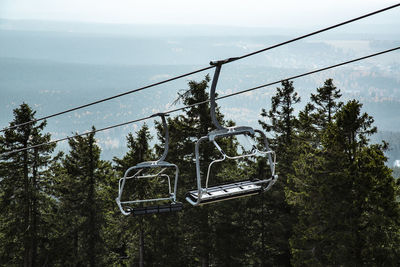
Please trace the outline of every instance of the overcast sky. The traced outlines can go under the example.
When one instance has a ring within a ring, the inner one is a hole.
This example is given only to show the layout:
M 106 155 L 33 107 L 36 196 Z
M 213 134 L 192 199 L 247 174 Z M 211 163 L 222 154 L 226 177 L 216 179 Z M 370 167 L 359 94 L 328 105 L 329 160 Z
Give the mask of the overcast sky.
M 384 0 L 292 0 L 193 0 L 60 0 L 0 0 L 0 18 L 75 21 L 134 24 L 204 24 L 261 27 L 304 27 L 320 25 L 327 25 L 363 14 L 395 4 L 400 1 Z M 400 23 L 400 7 L 395 9 L 362 22 L 367 24 Z

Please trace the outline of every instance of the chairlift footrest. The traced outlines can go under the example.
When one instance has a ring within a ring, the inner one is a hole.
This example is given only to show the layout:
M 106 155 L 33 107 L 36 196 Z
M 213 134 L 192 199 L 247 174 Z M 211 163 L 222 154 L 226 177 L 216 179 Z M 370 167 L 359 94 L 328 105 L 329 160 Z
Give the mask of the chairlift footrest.
M 183 208 L 183 204 L 179 202 L 175 202 L 177 203 L 173 203 L 164 205 L 160 205 L 150 206 L 138 208 L 130 208 L 129 211 L 130 211 L 132 216 L 144 215 L 161 213 L 165 213 L 181 211 Z
M 249 180 L 245 180 L 247 181 L 242 181 L 228 184 L 220 185 L 207 188 L 207 191 L 202 193 L 199 205 L 205 204 L 231 199 L 237 198 L 244 197 L 257 194 L 263 192 L 263 187 Z M 198 203 L 198 190 L 191 190 L 186 194 L 186 198 L 194 202 Z

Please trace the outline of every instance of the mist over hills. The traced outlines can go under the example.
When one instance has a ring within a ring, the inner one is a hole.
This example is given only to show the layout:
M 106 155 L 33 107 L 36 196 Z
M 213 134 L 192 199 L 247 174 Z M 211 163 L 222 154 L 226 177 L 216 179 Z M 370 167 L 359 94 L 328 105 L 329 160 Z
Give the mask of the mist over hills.
M 324 26 L 316 26 L 316 28 L 302 28 L 294 26 L 292 28 L 278 27 L 246 27 L 215 25 L 199 25 L 195 24 L 191 25 L 157 24 L 128 24 L 106 23 L 60 21 L 26 20 L 6 19 L 0 18 L 0 30 L 22 31 L 63 32 L 91 34 L 145 37 L 153 37 L 204 36 L 256 36 L 275 35 L 301 35 L 301 30 L 304 33 L 313 31 Z M 335 29 L 335 31 L 329 33 L 330 38 L 354 39 L 379 37 L 380 40 L 397 40 L 400 33 L 400 22 L 394 22 L 390 24 L 374 24 L 369 21 L 369 24 L 361 23 L 357 23 L 353 24 L 349 27 Z
M 207 66 L 209 61 L 242 55 L 290 39 L 306 32 L 294 29 L 240 28 L 234 27 L 158 25 L 120 25 L 56 22 L 0 20 L 0 125 L 4 128 L 12 118 L 12 110 L 24 101 L 32 106 L 40 117 L 116 94 Z M 312 70 L 398 46 L 400 42 L 399 27 L 379 25 L 369 28 L 356 25 L 345 30 L 335 31 L 301 41 L 237 62 L 224 66 L 219 83 L 218 93 L 222 95 L 282 79 Z M 302 98 L 299 110 L 309 99 L 309 95 L 328 78 L 333 78 L 336 86 L 342 90 L 344 100 L 355 98 L 364 103 L 364 110 L 374 117 L 380 133 L 373 140 L 389 139 L 393 149 L 388 152 L 391 164 L 400 157 L 400 139 L 397 134 L 400 130 L 399 106 L 400 100 L 400 52 L 394 52 L 389 54 L 295 80 L 294 84 Z M 49 120 L 46 129 L 51 132 L 54 138 L 60 138 L 77 131 L 82 132 L 94 125 L 99 128 L 135 119 L 169 109 L 179 90 L 185 90 L 190 79 L 200 80 L 213 71 L 198 74 L 135 94 L 130 95 Z M 218 103 L 228 119 L 232 119 L 239 124 L 257 125 L 261 108 L 269 109 L 271 96 L 277 86 L 267 88 L 224 100 Z M 114 129 L 97 135 L 105 158 L 122 155 L 125 150 L 125 135 L 138 128 L 139 124 Z M 66 144 L 59 144 L 60 149 L 67 148 Z

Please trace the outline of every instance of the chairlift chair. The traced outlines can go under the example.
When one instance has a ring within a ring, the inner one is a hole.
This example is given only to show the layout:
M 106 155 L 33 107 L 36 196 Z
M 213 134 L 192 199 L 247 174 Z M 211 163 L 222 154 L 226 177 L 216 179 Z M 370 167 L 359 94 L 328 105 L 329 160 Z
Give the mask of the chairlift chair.
M 195 147 L 196 167 L 196 174 L 197 188 L 186 193 L 186 200 L 194 206 L 206 204 L 237 198 L 244 197 L 261 193 L 270 189 L 276 181 L 278 177 L 275 173 L 275 167 L 276 157 L 274 152 L 269 147 L 268 141 L 265 135 L 261 130 L 253 129 L 252 127 L 244 126 L 228 127 L 226 128 L 219 124 L 215 112 L 215 91 L 221 67 L 224 63 L 236 60 L 236 58 L 231 58 L 223 61 L 209 62 L 216 67 L 210 91 L 211 117 L 213 123 L 217 129 L 200 138 L 196 143 Z M 266 157 L 272 174 L 265 179 L 252 179 L 222 184 L 214 186 L 209 186 L 209 180 L 212 165 L 218 162 L 221 162 L 227 159 L 236 160 L 236 159 L 254 157 L 258 155 Z M 243 135 L 247 137 L 250 136 L 255 139 L 256 133 L 260 135 L 266 150 L 259 150 L 256 144 L 252 142 L 252 150 L 248 153 L 236 156 L 229 156 L 223 151 L 217 142 L 217 139 L 232 136 L 239 136 Z M 221 158 L 213 160 L 209 165 L 204 185 L 203 186 L 200 167 L 200 155 L 199 150 L 200 144 L 207 141 L 213 143 L 222 156 Z
M 163 126 L 165 130 L 165 144 L 163 154 L 159 160 L 143 162 L 127 169 L 123 177 L 119 181 L 119 189 L 118 196 L 116 199 L 117 204 L 123 215 L 140 215 L 162 213 L 180 211 L 183 207 L 182 203 L 176 201 L 176 196 L 179 170 L 177 165 L 165 161 L 168 151 L 169 138 L 168 129 L 164 113 L 157 113 L 151 117 L 159 116 L 161 117 Z M 129 194 L 132 192 L 127 192 L 127 183 L 134 183 L 138 184 L 141 179 L 157 179 L 166 184 L 167 195 L 160 197 L 139 199 L 133 194 Z M 175 173 L 174 181 L 172 186 L 171 180 L 168 174 L 168 170 Z

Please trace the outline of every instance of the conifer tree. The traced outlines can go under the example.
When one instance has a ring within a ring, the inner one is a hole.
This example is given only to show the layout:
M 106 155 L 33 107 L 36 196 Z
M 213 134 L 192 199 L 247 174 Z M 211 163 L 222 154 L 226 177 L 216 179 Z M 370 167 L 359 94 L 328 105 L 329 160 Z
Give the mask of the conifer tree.
M 325 249 L 325 246 L 316 246 L 320 241 L 325 240 L 324 244 L 332 247 L 340 242 L 335 241 L 332 236 L 325 236 L 322 234 L 315 234 L 321 232 L 323 227 L 330 227 L 323 224 L 313 225 L 307 228 L 310 223 L 310 217 L 315 220 L 318 219 L 327 224 L 340 225 L 335 216 L 331 216 L 331 211 L 341 211 L 341 208 L 346 206 L 341 204 L 347 203 L 344 198 L 340 204 L 333 202 L 324 209 L 318 208 L 321 202 L 328 204 L 323 201 L 325 197 L 332 197 L 334 200 L 336 196 L 346 194 L 341 191 L 347 190 L 347 187 L 339 187 L 332 191 L 328 186 L 331 180 L 335 180 L 339 183 L 344 183 L 345 176 L 333 170 L 334 168 L 343 169 L 343 160 L 334 157 L 335 153 L 331 151 L 333 153 L 323 155 L 319 149 L 321 148 L 321 140 L 327 128 L 333 121 L 333 117 L 337 111 L 343 104 L 337 100 L 341 97 L 340 91 L 333 84 L 332 78 L 325 81 L 323 87 L 317 88 L 317 94 L 311 94 L 311 102 L 306 104 L 305 108 L 299 112 L 299 121 L 297 130 L 299 139 L 297 156 L 293 164 L 293 168 L 295 172 L 289 175 L 292 184 L 287 191 L 287 198 L 292 207 L 296 209 L 298 213 L 298 221 L 295 226 L 291 239 L 291 249 L 295 262 L 312 265 L 313 264 L 318 264 L 314 261 L 319 258 Z M 309 255 L 311 250 L 313 257 L 307 258 L 302 254 Z M 319 190 L 320 194 L 312 194 L 313 190 Z M 307 237 L 307 242 L 303 243 L 303 235 Z M 330 173 L 326 170 L 330 165 L 332 169 Z M 310 210 L 316 210 L 316 214 L 310 214 Z M 344 237 L 338 229 L 338 237 Z M 299 203 L 304 203 L 301 205 L 296 205 Z
M 299 218 L 291 239 L 292 259 L 292 264 L 296 266 L 309 265 L 357 265 L 395 266 L 399 256 L 399 251 L 395 245 L 399 239 L 398 231 L 399 211 L 395 198 L 394 181 L 384 163 L 386 159 L 383 155 L 384 145 L 368 145 L 368 136 L 377 131 L 372 125 L 373 119 L 365 113 L 361 114 L 361 104 L 354 100 L 349 102 L 336 112 L 332 123 L 328 124 L 326 129 L 322 134 L 322 148 L 311 148 L 300 156 L 294 164 L 295 172 L 293 176 L 294 188 L 288 195 L 290 202 L 298 207 L 299 213 Z
M 307 103 L 303 110 L 299 112 L 299 116 L 298 133 L 299 137 L 302 141 L 311 142 L 310 144 L 315 147 L 320 146 L 322 135 L 327 126 L 331 123 L 336 112 L 343 104 L 342 102 L 338 101 L 341 96 L 340 90 L 335 87 L 332 79 L 328 79 L 324 82 L 324 86 L 317 88 L 317 94 L 311 94 L 311 102 Z
M 300 98 L 295 90 L 293 86 L 293 82 L 283 80 L 281 88 L 277 88 L 277 94 L 271 98 L 271 108 L 268 112 L 263 108 L 261 115 L 269 120 L 269 122 L 258 121 L 265 130 L 275 135 L 275 138 L 271 140 L 271 145 L 276 153 L 278 162 L 277 171 L 279 179 L 271 193 L 265 197 L 268 206 L 266 211 L 270 216 L 262 234 L 268 236 L 264 239 L 265 253 L 263 266 L 270 265 L 290 265 L 290 258 L 289 239 L 295 219 L 295 215 L 286 201 L 285 192 L 290 185 L 290 181 L 288 178 L 293 172 L 292 164 L 295 159 L 297 148 L 296 129 L 298 121 L 294 114 L 294 105 L 300 102 Z
M 290 241 L 292 256 L 291 263 L 295 266 L 312 265 L 310 266 L 331 265 L 340 265 L 348 260 L 350 257 L 347 246 L 350 242 L 348 227 L 350 222 L 346 219 L 350 214 L 351 199 L 349 197 L 349 193 L 351 186 L 346 169 L 346 160 L 336 151 L 328 151 L 324 152 L 310 146 L 304 146 L 303 151 L 293 165 L 295 172 L 291 177 L 293 185 L 287 195 L 289 203 L 293 205 L 298 212 L 298 219 L 293 231 Z
M 297 127 L 297 120 L 294 114 L 294 105 L 300 102 L 300 98 L 295 90 L 293 86 L 293 82 L 287 80 L 282 82 L 282 88 L 278 87 L 276 95 L 272 97 L 271 102 L 271 109 L 267 112 L 264 108 L 262 111 L 261 116 L 265 117 L 270 120 L 270 124 L 259 120 L 260 125 L 267 131 L 270 132 L 272 131 L 276 136 L 272 143 L 279 147 L 284 147 L 291 144 L 294 138 L 295 130 L 296 125 Z
M 313 104 L 309 103 L 307 103 L 303 110 L 299 111 L 298 119 L 297 132 L 299 140 L 303 141 L 312 145 L 317 146 L 317 136 L 318 132 L 314 125 L 315 119 L 313 112 L 314 112 L 315 108 Z
M 0 207 L 2 211 L 0 217 L 0 238 L 2 242 L 0 260 L 2 264 L 7 265 L 33 266 L 45 264 L 48 253 L 47 249 L 48 245 L 47 241 L 50 233 L 47 229 L 48 222 L 45 213 L 50 200 L 44 192 L 48 184 L 43 175 L 55 145 L 52 145 L 44 145 L 33 149 L 15 153 L 5 154 L 0 160 L 0 197 Z M 0 138 L 0 153 L 6 153 L 15 149 L 25 148 L 50 141 L 50 134 L 42 134 L 43 129 L 46 125 L 45 121 L 39 124 L 31 123 L 16 128 L 6 130 Z M 18 125 L 35 119 L 35 113 L 28 104 L 24 103 L 14 110 L 14 119 L 9 126 Z
M 327 124 L 331 123 L 332 120 L 335 114 L 340 108 L 344 103 L 336 101 L 342 96 L 339 89 L 334 86 L 332 79 L 328 79 L 324 82 L 324 86 L 317 88 L 317 94 L 311 94 L 311 100 L 313 105 L 316 110 L 316 113 L 314 113 L 314 117 L 316 126 L 320 129 L 324 129 Z
M 101 191 L 107 176 L 111 175 L 111 167 L 109 163 L 100 160 L 100 149 L 94 137 L 94 133 L 89 133 L 86 137 L 80 136 L 69 139 L 70 151 L 62 161 L 62 169 L 58 175 L 56 192 L 56 196 L 59 201 L 59 212 L 58 212 L 60 227 L 67 229 L 60 238 L 63 245 L 61 253 L 64 255 L 59 260 L 59 264 L 63 265 L 67 263 L 75 265 L 95 266 L 103 264 L 103 257 L 104 249 L 102 235 L 102 228 L 105 222 L 104 213 L 105 200 L 102 196 Z
M 127 142 L 128 152 L 124 155 L 122 159 L 116 157 L 112 158 L 115 163 L 115 169 L 120 172 L 124 172 L 127 169 L 141 162 L 151 160 L 152 153 L 149 142 L 150 142 L 152 138 L 149 131 L 147 124 L 144 124 L 140 130 L 136 133 L 136 137 L 130 132 L 126 138 Z
M 397 192 L 394 178 L 392 177 L 390 169 L 385 164 L 387 160 L 383 152 L 386 148 L 386 144 L 381 145 L 370 145 L 361 149 L 354 162 L 354 178 L 353 182 L 357 190 L 353 189 L 352 194 L 354 200 L 353 205 L 353 216 L 357 216 L 353 230 L 355 233 L 356 242 L 353 251 L 354 255 L 358 257 L 363 265 L 374 266 L 395 266 L 399 264 L 400 254 L 400 231 L 400 206 L 396 199 Z
M 354 246 L 351 252 L 354 259 L 357 259 L 357 264 L 373 265 L 395 265 L 400 256 L 398 247 L 393 244 L 398 243 L 399 237 L 398 229 L 396 229 L 400 218 L 398 208 L 395 202 L 395 193 L 393 177 L 390 174 L 390 170 L 384 164 L 387 159 L 383 156 L 383 150 L 388 146 L 384 143 L 383 145 L 368 145 L 369 141 L 368 137 L 377 131 L 376 127 L 371 126 L 374 121 L 372 117 L 365 113 L 361 114 L 362 104 L 357 101 L 353 100 L 347 103 L 336 115 L 336 129 L 332 132 L 337 134 L 337 138 L 330 138 L 331 141 L 335 140 L 337 144 L 344 153 L 348 162 L 349 178 L 352 184 L 350 195 L 352 202 L 351 216 L 352 222 L 351 228 L 354 241 Z M 380 220 L 378 218 L 385 214 L 384 218 Z

